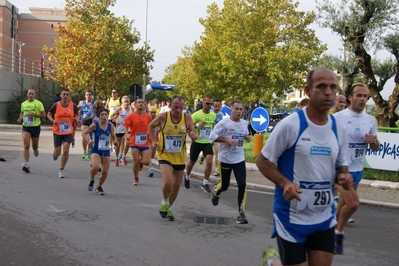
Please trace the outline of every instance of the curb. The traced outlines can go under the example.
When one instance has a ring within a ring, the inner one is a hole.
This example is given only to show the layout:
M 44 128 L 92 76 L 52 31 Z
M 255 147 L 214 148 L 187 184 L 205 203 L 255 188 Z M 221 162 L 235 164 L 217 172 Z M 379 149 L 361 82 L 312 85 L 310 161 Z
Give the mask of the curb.
M 359 184 L 359 186 L 370 187 L 382 189 L 388 189 L 399 190 L 399 182 L 382 181 L 378 180 L 372 180 L 362 179 Z M 247 169 L 247 170 L 252 171 L 259 171 L 258 166 L 257 168 L 256 164 L 250 163 L 246 163 Z
M 386 202 L 378 201 L 363 199 L 359 198 L 359 202 L 362 204 L 372 206 L 378 207 L 382 207 L 394 209 L 399 209 L 399 203 Z M 262 185 L 254 183 L 247 183 L 247 187 L 251 189 L 255 189 L 264 191 L 274 193 L 275 189 L 275 186 Z M 191 174 L 191 178 L 203 179 L 203 173 L 192 171 Z M 210 176 L 210 180 L 214 182 L 218 182 L 220 179 L 217 177 Z M 156 159 L 152 159 L 152 164 L 158 166 L 160 165 Z M 232 185 L 237 186 L 237 184 L 235 180 L 231 180 L 230 183 Z M 374 181 L 368 180 L 366 181 L 371 181 L 371 184 L 375 182 L 383 182 L 385 181 Z M 365 186 L 370 186 L 372 185 L 362 184 Z M 395 183 L 393 182 L 385 182 L 387 183 Z M 252 167 L 250 169 L 255 171 Z M 159 168 L 157 170 L 160 172 Z

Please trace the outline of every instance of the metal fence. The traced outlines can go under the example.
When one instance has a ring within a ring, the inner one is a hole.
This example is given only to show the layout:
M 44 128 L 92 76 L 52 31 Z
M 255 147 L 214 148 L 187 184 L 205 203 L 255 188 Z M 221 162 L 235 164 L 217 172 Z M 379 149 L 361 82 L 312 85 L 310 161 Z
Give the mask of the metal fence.
M 45 61 L 42 68 L 40 65 L 40 60 L 33 60 L 21 57 L 17 54 L 12 55 L 12 53 L 6 51 L 0 50 L 0 69 L 1 69 L 18 73 L 40 77 L 43 77 L 45 72 L 46 66 Z

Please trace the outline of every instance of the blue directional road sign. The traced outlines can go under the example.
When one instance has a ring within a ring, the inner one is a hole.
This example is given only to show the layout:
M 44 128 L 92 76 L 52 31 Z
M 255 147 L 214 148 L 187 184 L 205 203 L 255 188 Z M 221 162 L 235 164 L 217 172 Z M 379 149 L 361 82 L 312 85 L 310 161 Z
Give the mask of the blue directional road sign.
M 250 122 L 253 129 L 258 132 L 263 132 L 267 129 L 270 119 L 269 121 L 269 116 L 266 110 L 267 109 L 265 109 L 261 107 L 256 107 L 258 108 L 254 109 L 250 117 Z
M 223 118 L 229 118 L 231 116 L 231 112 L 229 107 L 225 106 L 223 108 L 222 107 L 220 111 L 223 115 Z

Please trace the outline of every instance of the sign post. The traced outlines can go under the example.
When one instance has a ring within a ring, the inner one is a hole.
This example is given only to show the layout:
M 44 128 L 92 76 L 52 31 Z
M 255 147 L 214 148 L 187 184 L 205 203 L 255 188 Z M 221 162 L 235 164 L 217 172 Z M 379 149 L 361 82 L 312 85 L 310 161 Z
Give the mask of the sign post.
M 263 135 L 259 133 L 265 132 L 267 128 L 270 120 L 269 117 L 268 113 L 265 108 L 259 107 L 255 109 L 254 109 L 250 117 L 250 123 L 253 129 L 257 132 L 259 132 L 254 135 L 254 149 L 253 153 L 255 156 L 259 154 L 263 146 Z

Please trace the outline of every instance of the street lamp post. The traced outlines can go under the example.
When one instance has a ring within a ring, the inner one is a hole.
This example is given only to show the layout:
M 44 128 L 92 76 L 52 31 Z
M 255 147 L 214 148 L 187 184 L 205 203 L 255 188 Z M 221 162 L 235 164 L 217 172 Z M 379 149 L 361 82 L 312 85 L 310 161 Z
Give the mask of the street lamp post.
M 144 40 L 144 44 L 147 43 L 147 34 L 148 16 L 148 0 L 146 0 L 145 13 L 145 25 Z M 145 99 L 145 94 L 146 80 L 146 76 L 145 72 L 143 75 L 143 84 L 142 89 L 143 99 Z M 145 70 L 146 67 L 144 67 L 144 70 L 145 71 Z M 144 65 L 146 66 L 146 64 Z
M 23 45 L 24 47 L 25 43 L 18 41 L 16 42 L 19 48 L 19 73 L 21 73 L 21 61 L 22 51 L 22 47 Z
M 45 61 L 44 57 L 46 53 L 45 52 L 41 52 L 39 53 L 43 56 L 41 58 L 40 75 L 43 79 L 44 77 L 44 67 Z

